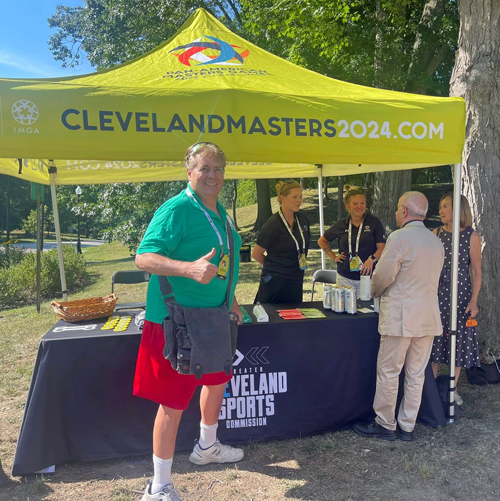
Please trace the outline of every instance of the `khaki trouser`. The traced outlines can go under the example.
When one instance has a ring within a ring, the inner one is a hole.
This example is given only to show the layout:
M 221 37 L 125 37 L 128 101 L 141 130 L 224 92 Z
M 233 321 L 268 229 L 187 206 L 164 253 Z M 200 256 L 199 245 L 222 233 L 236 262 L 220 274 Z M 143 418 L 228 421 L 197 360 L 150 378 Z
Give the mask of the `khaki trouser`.
M 378 352 L 376 393 L 373 406 L 376 414 L 376 422 L 389 430 L 396 430 L 395 410 L 397 400 L 399 381 L 399 376 L 404 365 L 405 366 L 404 395 L 399 408 L 398 417 L 398 424 L 403 431 L 409 432 L 413 431 L 420 406 L 425 375 L 425 370 L 431 353 L 434 336 L 416 337 L 388 336 L 381 336 L 380 348 Z

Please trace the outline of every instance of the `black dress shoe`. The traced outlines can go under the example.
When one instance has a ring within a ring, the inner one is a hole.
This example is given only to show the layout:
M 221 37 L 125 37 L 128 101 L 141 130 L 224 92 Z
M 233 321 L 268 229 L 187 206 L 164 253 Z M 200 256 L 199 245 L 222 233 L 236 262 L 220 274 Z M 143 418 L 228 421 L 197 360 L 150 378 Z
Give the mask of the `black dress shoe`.
M 355 423 L 353 426 L 353 430 L 360 435 L 369 438 L 374 437 L 385 440 L 392 441 L 396 440 L 397 436 L 396 431 L 387 429 L 380 425 L 374 421 L 368 423 Z
M 417 439 L 417 437 L 414 432 L 415 431 L 408 432 L 401 429 L 399 431 L 399 438 L 400 440 L 409 442 L 418 440 Z

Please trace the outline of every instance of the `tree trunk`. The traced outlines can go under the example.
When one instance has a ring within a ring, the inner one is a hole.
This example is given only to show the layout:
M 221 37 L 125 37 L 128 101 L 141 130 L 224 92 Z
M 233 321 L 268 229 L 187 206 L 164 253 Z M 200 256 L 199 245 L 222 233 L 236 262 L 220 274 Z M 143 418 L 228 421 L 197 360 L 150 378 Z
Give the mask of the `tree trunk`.
M 472 209 L 474 225 L 482 240 L 482 259 L 483 281 L 478 303 L 480 307 L 479 317 L 481 349 L 483 353 L 490 351 L 500 358 L 500 314 L 497 300 L 500 295 L 499 271 L 500 267 L 498 209 L 500 204 L 500 123 L 500 3 L 496 0 L 462 0 L 459 2 L 460 32 L 456 61 L 450 85 L 451 95 L 464 97 L 467 107 L 466 141 L 463 155 L 462 178 L 463 186 L 462 191 L 468 199 Z
M 412 53 L 412 58 L 408 70 L 408 76 L 405 91 L 415 93 L 425 94 L 429 86 L 429 82 L 435 72 L 451 49 L 448 44 L 440 40 L 440 30 L 436 29 L 445 13 L 445 0 L 427 0 L 424 5 L 415 40 Z
M 272 213 L 270 198 L 269 180 L 265 179 L 257 179 L 256 182 L 257 194 L 258 212 L 256 221 L 254 225 L 254 230 L 258 231 L 267 220 L 271 217 Z
M 374 178 L 374 183 L 373 202 L 371 208 L 371 213 L 380 219 L 384 225 L 387 236 L 397 228 L 395 214 L 397 202 L 403 193 L 411 189 L 411 185 L 412 171 L 408 170 L 396 171 L 376 172 Z
M 233 180 L 233 188 L 232 207 L 233 219 L 236 231 L 240 231 L 240 230 L 237 223 L 237 214 L 236 210 L 237 206 L 237 186 L 238 182 L 235 178 L 235 180 Z
M 343 217 L 344 213 L 343 191 L 344 187 L 344 179 L 341 175 L 338 179 L 337 203 L 337 220 L 338 220 Z

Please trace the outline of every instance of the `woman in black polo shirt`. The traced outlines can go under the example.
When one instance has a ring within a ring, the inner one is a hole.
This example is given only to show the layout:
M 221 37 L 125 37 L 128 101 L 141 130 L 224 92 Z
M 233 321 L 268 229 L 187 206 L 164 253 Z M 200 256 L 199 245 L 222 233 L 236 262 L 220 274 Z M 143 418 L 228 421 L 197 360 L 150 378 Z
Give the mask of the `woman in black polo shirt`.
M 292 181 L 278 183 L 276 187 L 280 209 L 261 228 L 256 244 L 252 252 L 252 257 L 263 266 L 259 287 L 255 301 L 265 303 L 298 304 L 302 301 L 304 271 L 307 266 L 306 258 L 310 241 L 310 230 L 308 217 L 299 212 L 302 201 L 302 190 L 299 183 Z
M 385 246 L 384 227 L 378 218 L 366 212 L 366 202 L 364 190 L 346 185 L 344 199 L 348 217 L 338 221 L 330 227 L 318 241 L 318 245 L 331 259 L 337 263 L 337 285 L 355 287 L 357 292 L 357 297 L 360 297 L 360 275 L 371 275 L 374 265 L 380 257 Z M 338 239 L 339 252 L 337 256 L 330 247 L 330 243 Z

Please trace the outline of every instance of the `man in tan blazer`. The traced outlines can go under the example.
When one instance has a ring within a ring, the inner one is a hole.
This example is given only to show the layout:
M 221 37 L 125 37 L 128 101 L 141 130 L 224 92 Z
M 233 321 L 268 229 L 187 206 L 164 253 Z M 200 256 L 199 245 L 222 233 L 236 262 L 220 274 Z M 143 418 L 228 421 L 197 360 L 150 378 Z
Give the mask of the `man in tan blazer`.
M 422 224 L 428 209 L 427 198 L 420 192 L 407 192 L 399 200 L 395 218 L 400 229 L 390 235 L 372 278 L 371 293 L 373 297 L 380 297 L 379 331 L 381 338 L 377 364 L 377 382 L 374 402 L 375 420 L 370 423 L 355 423 L 354 430 L 362 436 L 393 440 L 397 438 L 397 424 L 400 428 L 399 439 L 409 441 L 416 439 L 413 432 L 421 400 L 426 368 L 430 356 L 434 337 L 442 334 L 438 297 L 438 285 L 444 259 L 444 250 L 441 241 Z M 404 365 L 405 370 L 404 395 L 399 408 L 397 423 L 395 419 L 395 412 L 400 373 Z

